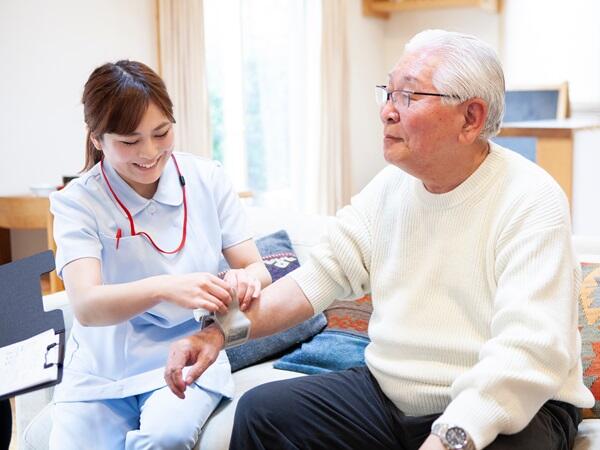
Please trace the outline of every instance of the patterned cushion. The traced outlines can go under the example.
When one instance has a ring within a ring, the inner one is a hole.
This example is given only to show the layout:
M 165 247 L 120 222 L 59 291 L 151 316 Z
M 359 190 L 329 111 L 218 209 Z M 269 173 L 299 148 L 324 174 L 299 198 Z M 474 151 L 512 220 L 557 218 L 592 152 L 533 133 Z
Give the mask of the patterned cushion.
M 236 371 L 248 366 L 273 357 L 315 335 L 325 326 L 326 320 L 323 314 L 320 314 L 294 327 L 274 335 L 250 341 L 242 345 L 228 349 L 226 351 L 230 361 L 232 372 Z M 271 275 L 273 282 L 299 267 L 298 258 L 294 252 L 288 235 L 284 229 L 257 240 L 256 244 L 264 262 Z M 228 267 L 224 260 L 219 268 L 223 271 L 218 275 L 223 276 Z
M 265 265 L 271 275 L 273 282 L 299 267 L 299 261 L 293 249 L 288 235 L 285 230 L 280 230 L 257 240 L 256 244 Z M 225 273 L 229 268 L 227 262 L 223 259 L 220 263 L 218 276 L 223 277 Z
M 579 324 L 582 340 L 582 358 L 584 383 L 592 392 L 596 400 L 594 407 L 587 409 L 583 409 L 583 414 L 584 418 L 600 418 L 600 288 L 600 263 L 582 263 L 582 283 L 579 300 Z
M 291 353 L 283 357 L 274 364 L 275 368 L 311 374 L 341 370 L 364 365 L 364 350 L 370 341 L 367 334 L 368 324 L 372 310 L 371 296 L 366 296 L 357 300 L 351 301 L 335 301 L 324 313 L 327 318 L 327 327 L 320 333 Z

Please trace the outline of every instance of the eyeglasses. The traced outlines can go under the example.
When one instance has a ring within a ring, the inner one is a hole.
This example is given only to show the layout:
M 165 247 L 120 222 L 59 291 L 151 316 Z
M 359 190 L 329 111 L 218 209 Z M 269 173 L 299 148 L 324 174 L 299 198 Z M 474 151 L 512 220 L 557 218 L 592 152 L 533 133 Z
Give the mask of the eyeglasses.
M 386 85 L 376 85 L 376 100 L 378 105 L 382 107 L 391 99 L 394 106 L 398 109 L 399 107 L 408 108 L 410 105 L 412 95 L 420 95 L 441 97 L 448 98 L 460 99 L 459 95 L 453 95 L 434 93 L 420 92 L 402 89 L 403 90 L 396 90 L 389 92 Z

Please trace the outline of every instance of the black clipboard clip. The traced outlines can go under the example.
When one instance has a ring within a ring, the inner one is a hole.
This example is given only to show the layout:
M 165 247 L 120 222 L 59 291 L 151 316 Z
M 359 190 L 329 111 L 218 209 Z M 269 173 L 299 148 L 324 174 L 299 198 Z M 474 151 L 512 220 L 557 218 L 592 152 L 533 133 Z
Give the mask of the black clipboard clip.
M 44 369 L 48 368 L 54 365 L 54 364 L 58 364 L 59 360 L 58 353 L 57 354 L 56 361 L 48 361 L 48 356 L 50 352 L 53 348 L 57 347 L 58 343 L 54 342 L 47 346 L 46 351 L 44 358 Z

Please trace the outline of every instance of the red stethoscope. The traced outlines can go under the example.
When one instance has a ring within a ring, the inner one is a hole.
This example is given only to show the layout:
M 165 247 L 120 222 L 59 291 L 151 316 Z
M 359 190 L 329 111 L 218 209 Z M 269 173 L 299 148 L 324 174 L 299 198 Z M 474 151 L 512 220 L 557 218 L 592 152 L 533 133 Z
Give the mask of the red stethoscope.
M 138 235 L 146 237 L 152 245 L 160 252 L 166 254 L 174 254 L 180 251 L 184 246 L 186 240 L 187 228 L 187 206 L 185 184 L 185 180 L 180 170 L 177 162 L 175 156 L 171 154 L 178 176 L 180 184 L 182 189 L 184 214 L 183 220 L 182 237 L 179 246 L 174 250 L 170 251 L 166 251 L 160 248 L 154 241 L 149 234 L 143 231 L 139 232 L 136 232 L 133 218 L 130 212 L 118 197 L 114 191 L 107 177 L 103 167 L 103 161 L 100 161 L 100 166 L 103 177 L 111 193 L 118 204 L 122 209 L 128 218 L 130 226 L 130 235 L 133 236 L 139 236 Z M 122 232 L 121 228 L 117 228 L 116 237 L 116 248 L 119 249 L 119 241 L 122 236 Z

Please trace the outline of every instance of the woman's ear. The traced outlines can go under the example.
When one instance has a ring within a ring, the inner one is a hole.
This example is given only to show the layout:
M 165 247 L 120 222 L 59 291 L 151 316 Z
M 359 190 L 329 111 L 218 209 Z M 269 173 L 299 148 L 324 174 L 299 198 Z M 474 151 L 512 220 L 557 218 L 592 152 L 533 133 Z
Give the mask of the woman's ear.
M 484 128 L 487 117 L 488 109 L 487 103 L 483 100 L 479 98 L 473 98 L 464 103 L 464 123 L 459 138 L 461 142 L 470 144 L 478 138 L 483 128 Z
M 90 138 L 96 150 L 101 151 L 102 149 L 101 142 L 95 134 L 90 133 Z

